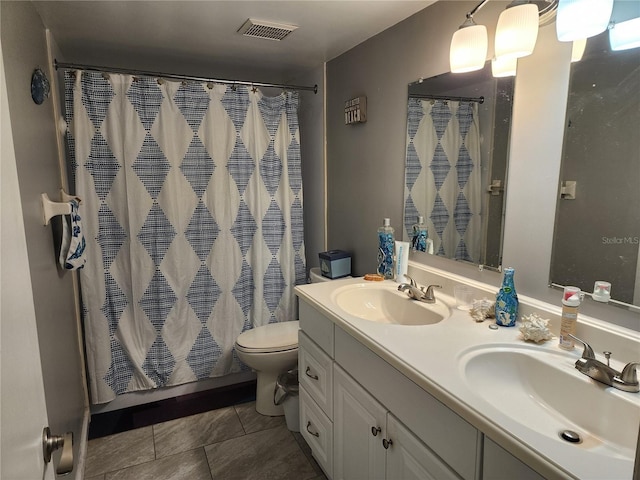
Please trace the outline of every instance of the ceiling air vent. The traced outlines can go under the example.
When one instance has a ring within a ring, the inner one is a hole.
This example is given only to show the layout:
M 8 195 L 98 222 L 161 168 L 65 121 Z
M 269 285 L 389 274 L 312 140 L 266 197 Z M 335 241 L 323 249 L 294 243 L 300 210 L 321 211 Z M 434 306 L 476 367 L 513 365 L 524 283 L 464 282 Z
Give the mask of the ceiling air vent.
M 252 19 L 248 19 L 240 28 L 237 32 L 246 36 L 279 41 L 283 39 L 293 31 L 299 27 L 296 26 Z

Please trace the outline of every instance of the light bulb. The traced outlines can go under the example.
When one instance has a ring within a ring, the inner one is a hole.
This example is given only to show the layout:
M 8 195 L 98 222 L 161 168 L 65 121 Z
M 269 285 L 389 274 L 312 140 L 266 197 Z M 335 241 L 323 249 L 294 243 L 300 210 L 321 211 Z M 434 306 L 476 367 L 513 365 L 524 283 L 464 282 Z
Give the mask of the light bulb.
M 488 40 L 486 26 L 474 24 L 473 25 L 460 28 L 453 35 L 450 50 L 450 67 L 452 73 L 462 73 L 482 69 L 485 63 L 488 47 Z
M 611 49 L 615 51 L 623 50 L 640 47 L 640 17 L 623 22 L 617 23 L 610 29 L 609 33 Z
M 510 57 L 519 58 L 529 55 L 533 52 L 537 39 L 539 23 L 538 8 L 535 4 L 527 3 L 508 8 L 500 14 L 497 25 L 495 39 L 495 54 L 497 58 L 506 58 Z
M 559 0 L 556 22 L 556 29 L 558 41 L 571 41 L 584 38 L 589 38 L 605 31 L 609 23 L 613 7 L 613 0 Z
M 497 78 L 502 77 L 515 76 L 517 69 L 517 57 L 508 57 L 506 58 L 502 57 L 495 58 L 495 56 L 492 60 L 492 75 Z

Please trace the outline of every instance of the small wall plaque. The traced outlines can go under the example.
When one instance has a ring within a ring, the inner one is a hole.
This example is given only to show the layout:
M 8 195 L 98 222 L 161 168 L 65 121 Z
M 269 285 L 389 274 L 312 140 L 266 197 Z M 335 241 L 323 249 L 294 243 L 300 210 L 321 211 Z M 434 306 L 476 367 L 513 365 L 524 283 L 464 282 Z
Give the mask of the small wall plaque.
M 349 100 L 345 102 L 345 124 L 349 124 L 362 123 L 366 122 L 366 107 L 367 103 L 366 96 L 360 96 Z

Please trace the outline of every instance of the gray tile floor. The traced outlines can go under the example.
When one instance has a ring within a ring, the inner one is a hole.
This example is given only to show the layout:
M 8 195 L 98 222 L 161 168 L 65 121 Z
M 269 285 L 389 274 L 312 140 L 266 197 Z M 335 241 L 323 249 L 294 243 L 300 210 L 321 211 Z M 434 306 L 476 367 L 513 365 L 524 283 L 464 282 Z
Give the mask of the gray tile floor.
M 300 434 L 291 432 L 287 429 L 284 417 L 265 417 L 255 412 L 255 401 L 203 413 L 89 441 L 84 478 L 88 480 L 276 480 L 327 480 L 311 455 L 310 449 Z

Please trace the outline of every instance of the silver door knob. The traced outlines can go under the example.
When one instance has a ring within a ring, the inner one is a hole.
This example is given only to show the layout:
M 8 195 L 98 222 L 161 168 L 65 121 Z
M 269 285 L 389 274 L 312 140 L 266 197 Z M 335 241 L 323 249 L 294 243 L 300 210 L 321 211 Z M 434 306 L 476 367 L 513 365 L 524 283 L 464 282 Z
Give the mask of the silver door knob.
M 70 473 L 73 469 L 73 432 L 68 432 L 62 436 L 56 435 L 52 435 L 49 427 L 44 427 L 42 436 L 43 446 L 43 454 L 45 463 L 49 463 L 51 461 L 52 453 L 62 447 L 62 451 L 60 461 L 56 469 L 56 473 L 61 475 Z

